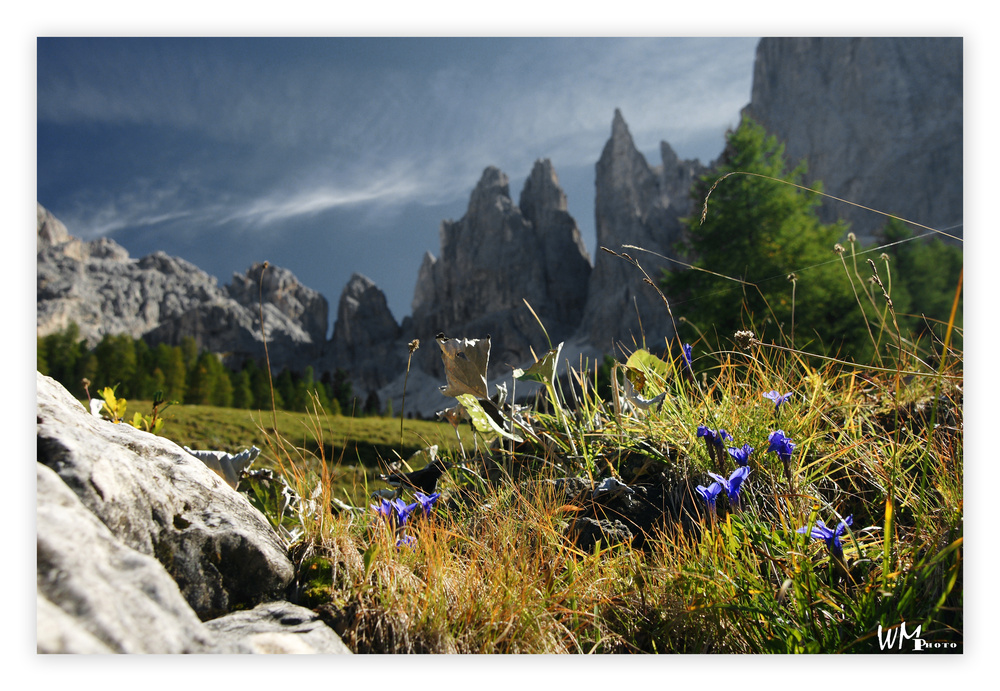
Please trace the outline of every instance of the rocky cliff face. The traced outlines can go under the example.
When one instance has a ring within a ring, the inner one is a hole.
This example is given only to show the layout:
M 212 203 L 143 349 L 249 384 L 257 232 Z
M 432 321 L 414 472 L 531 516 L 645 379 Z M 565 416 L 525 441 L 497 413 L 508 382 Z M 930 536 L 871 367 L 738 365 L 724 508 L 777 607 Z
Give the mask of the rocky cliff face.
M 106 334 L 127 333 L 137 338 L 165 320 L 177 318 L 197 305 L 223 296 L 214 279 L 190 263 L 158 253 L 140 260 L 131 259 L 124 248 L 106 237 L 88 243 L 69 235 L 64 225 L 38 204 L 37 277 L 37 327 L 39 337 L 63 329 L 73 320 L 80 326 L 81 334 L 93 346 Z
M 376 390 L 384 386 L 405 367 L 407 348 L 402 342 L 402 331 L 389 310 L 384 294 L 369 277 L 354 273 L 340 296 L 333 335 L 317 371 L 335 371 L 338 367 L 348 372 L 355 391 L 362 395 L 367 391 Z
M 963 221 L 963 46 L 961 38 L 765 38 L 759 43 L 755 62 L 752 99 L 744 111 L 786 144 L 786 157 L 792 165 L 805 157 L 809 166 L 808 180 L 822 180 L 826 193 L 939 229 L 952 228 Z M 843 217 L 860 239 L 871 241 L 887 219 L 869 211 L 827 200 L 820 213 L 826 223 Z M 962 226 L 948 232 L 962 237 Z
M 524 301 L 531 305 L 555 342 L 573 333 L 585 302 L 590 263 L 575 222 L 566 210 L 566 200 L 549 161 L 537 161 L 516 206 L 510 197 L 508 177 L 495 167 L 487 167 L 471 196 L 466 215 L 460 220 L 442 222 L 440 257 L 425 254 L 414 293 L 412 323 L 415 336 L 429 345 L 439 332 L 473 338 L 491 337 L 495 345 L 491 360 L 495 372 L 528 360 L 532 346 L 539 354 L 547 349 L 545 336 Z M 419 357 L 426 371 L 441 374 L 440 355 L 427 347 Z
M 106 334 L 124 333 L 156 343 L 178 344 L 186 336 L 192 336 L 201 348 L 225 354 L 237 363 L 249 358 L 262 359 L 263 345 L 259 324 L 258 287 L 261 265 L 251 267 L 245 276 L 235 275 L 229 287 L 219 287 L 214 277 L 183 260 L 160 252 L 133 260 L 125 249 L 107 237 L 88 242 L 72 237 L 64 226 L 39 204 L 37 236 L 37 333 L 39 337 L 64 329 L 70 322 L 77 322 L 82 335 L 92 347 Z M 269 353 L 273 365 L 279 369 L 319 357 L 326 338 L 328 306 L 322 295 L 301 285 L 289 270 L 270 266 L 264 274 L 263 298 Z
M 616 109 L 610 138 L 597 164 L 596 226 L 598 247 L 604 247 L 619 253 L 625 252 L 637 260 L 652 280 L 657 280 L 662 269 L 671 266 L 668 261 L 657 256 L 675 257 L 674 246 L 680 239 L 684 230 L 681 221 L 690 211 L 689 189 L 694 179 L 706 170 L 698 161 L 681 161 L 666 142 L 661 145 L 662 167 L 652 168 L 635 146 L 622 113 Z M 621 342 L 629 348 L 642 341 L 644 335 L 649 346 L 656 347 L 674 333 L 663 301 L 638 269 L 618 257 L 599 250 L 596 256 L 580 333 L 581 338 L 609 353 Z M 645 253 L 623 247 L 633 245 L 649 251 Z

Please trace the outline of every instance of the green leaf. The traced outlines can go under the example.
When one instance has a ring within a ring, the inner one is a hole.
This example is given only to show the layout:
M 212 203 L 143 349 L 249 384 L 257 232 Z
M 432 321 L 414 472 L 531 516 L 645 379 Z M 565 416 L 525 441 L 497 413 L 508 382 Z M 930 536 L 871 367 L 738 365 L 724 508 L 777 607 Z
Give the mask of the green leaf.
M 625 364 L 626 367 L 657 375 L 665 381 L 670 373 L 670 366 L 665 362 L 645 349 L 640 349 L 631 354 Z
M 472 421 L 477 430 L 484 434 L 496 434 L 515 441 L 520 442 L 524 440 L 515 433 L 509 432 L 502 427 L 487 413 L 479 399 L 470 394 L 459 394 L 456 398 L 462 404 Z
M 519 368 L 514 370 L 513 375 L 515 379 L 545 383 L 550 383 L 554 381 L 558 364 L 558 360 L 563 344 L 561 341 L 556 347 L 548 351 L 541 359 L 537 361 L 526 371 Z

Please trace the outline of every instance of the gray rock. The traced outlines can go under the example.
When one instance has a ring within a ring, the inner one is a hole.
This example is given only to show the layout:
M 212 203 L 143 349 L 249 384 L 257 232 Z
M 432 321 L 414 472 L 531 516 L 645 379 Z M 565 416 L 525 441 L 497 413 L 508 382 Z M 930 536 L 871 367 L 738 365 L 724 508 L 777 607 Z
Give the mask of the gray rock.
M 580 550 L 593 551 L 599 544 L 603 547 L 618 544 L 630 544 L 634 537 L 626 525 L 618 520 L 601 519 L 601 520 L 588 517 L 582 517 L 573 521 L 566 534 Z
M 537 354 L 547 351 L 545 336 L 524 301 L 537 312 L 554 343 L 571 333 L 585 298 L 589 261 L 574 221 L 565 210 L 565 201 L 549 161 L 538 161 L 520 197 L 528 215 L 511 200 L 507 176 L 495 167 L 487 167 L 472 194 L 465 217 L 456 222 L 442 222 L 440 256 L 425 255 L 415 290 L 412 321 L 414 332 L 422 343 L 430 343 L 438 333 L 465 338 L 493 337 L 490 377 L 528 361 L 533 347 Z M 432 348 L 423 349 L 419 362 L 432 377 L 442 375 L 439 354 Z
M 347 654 L 351 653 L 340 637 L 311 610 L 287 602 L 277 601 L 262 604 L 249 611 L 239 611 L 209 621 L 204 624 L 215 637 L 219 644 L 232 652 L 243 653 L 291 654 L 306 653 L 333 654 Z
M 281 593 L 293 578 L 293 568 L 280 539 L 263 516 L 207 466 L 169 440 L 123 425 L 95 418 L 53 379 L 37 374 L 38 405 L 37 450 L 39 462 L 51 467 L 121 542 L 142 554 L 155 557 L 175 580 L 187 602 L 203 620 L 218 616 L 236 607 L 250 607 Z
M 106 334 L 126 333 L 136 339 L 165 320 L 174 319 L 198 304 L 223 297 L 214 279 L 191 264 L 160 252 L 138 261 L 130 258 L 126 250 L 108 238 L 85 242 L 68 235 L 64 226 L 39 205 L 37 268 L 37 335 L 41 337 L 63 329 L 72 321 L 78 324 L 82 336 L 92 347 Z
M 524 218 L 531 223 L 540 235 L 545 273 L 547 303 L 531 305 L 546 323 L 546 328 L 555 342 L 563 340 L 576 329 L 582 315 L 587 296 L 587 287 L 591 271 L 590 258 L 575 220 L 568 212 L 567 197 L 561 188 L 553 166 L 548 159 L 536 161 L 520 196 L 519 205 Z
M 57 246 L 70 241 L 71 238 L 65 225 L 53 216 L 40 204 L 36 202 L 37 206 L 37 249 L 40 251 L 45 248 Z
M 961 38 L 764 38 L 757 47 L 751 103 L 743 110 L 786 145 L 786 157 L 791 166 L 806 158 L 809 170 L 806 180 L 822 180 L 826 193 L 942 230 L 963 222 L 963 42 Z M 871 241 L 887 220 L 884 216 L 826 199 L 821 208 L 821 217 L 826 223 L 843 217 L 860 240 Z M 949 232 L 962 237 L 961 226 Z
M 350 373 L 353 389 L 363 397 L 365 392 L 382 388 L 404 369 L 408 348 L 401 340 L 402 331 L 389 310 L 384 293 L 367 277 L 354 273 L 340 296 L 334 331 L 319 370 L 333 372 L 339 367 Z
M 86 243 L 69 235 L 64 225 L 38 204 L 37 279 L 37 335 L 41 337 L 61 330 L 74 321 L 80 328 L 81 335 L 92 348 L 104 335 L 125 333 L 134 338 L 144 337 L 151 344 L 177 345 L 189 335 L 200 348 L 225 355 L 234 367 L 249 359 L 264 363 L 264 346 L 260 328 L 259 281 L 261 265 L 252 266 L 244 277 L 234 273 L 232 286 L 218 287 L 216 279 L 184 260 L 158 252 L 137 260 L 130 258 L 126 250 L 106 237 Z M 290 271 L 279 267 L 267 267 L 263 286 L 264 318 L 272 367 L 301 369 L 318 358 L 326 341 L 328 304 L 321 294 L 301 285 Z
M 227 288 L 228 294 L 240 304 L 255 314 L 259 311 L 260 302 L 271 305 L 292 324 L 297 325 L 311 344 L 322 344 L 327 336 L 329 306 L 327 300 L 316 291 L 302 285 L 290 270 L 270 265 L 264 270 L 263 263 L 255 263 L 244 275 L 233 274 L 232 282 Z M 264 279 L 261 283 L 261 271 Z
M 596 217 L 597 245 L 621 254 L 626 253 L 635 258 L 653 281 L 658 280 L 662 269 L 675 268 L 665 257 L 676 258 L 675 245 L 682 238 L 683 228 L 681 221 L 690 211 L 689 191 L 692 181 L 705 170 L 698 161 L 680 161 L 667 143 L 661 144 L 662 168 L 652 168 L 635 146 L 621 112 L 616 109 L 610 137 L 597 164 L 596 195 Z M 673 327 L 662 299 L 637 268 L 620 258 L 598 250 L 595 260 L 579 337 L 606 352 L 613 352 L 620 343 L 631 349 L 646 340 L 651 347 L 657 347 L 673 334 Z M 623 247 L 630 244 L 648 251 L 643 252 Z
M 37 650 L 41 653 L 194 653 L 211 651 L 215 646 L 212 636 L 185 600 L 176 583 L 156 559 L 122 544 L 112 533 L 80 500 L 52 469 L 38 462 L 36 503 L 37 533 Z

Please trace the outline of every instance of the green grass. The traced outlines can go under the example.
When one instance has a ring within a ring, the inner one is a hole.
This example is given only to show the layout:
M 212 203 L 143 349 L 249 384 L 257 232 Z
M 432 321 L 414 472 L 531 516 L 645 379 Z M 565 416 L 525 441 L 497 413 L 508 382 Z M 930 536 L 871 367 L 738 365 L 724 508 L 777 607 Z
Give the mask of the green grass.
M 385 487 L 374 478 L 385 470 L 386 464 L 408 459 L 423 448 L 435 445 L 446 451 L 459 446 L 455 430 L 449 423 L 409 419 L 404 422 L 401 447 L 400 419 L 377 417 L 351 417 L 336 415 L 282 411 L 276 411 L 277 430 L 275 434 L 271 412 L 186 404 L 169 406 L 162 415 L 166 422 L 160 434 L 180 445 L 195 449 L 212 449 L 237 453 L 254 445 L 262 450 L 253 467 L 286 472 L 287 458 L 267 442 L 279 437 L 285 442 L 298 470 L 313 475 L 320 474 L 324 458 L 332 467 L 336 496 L 364 505 L 367 486 Z M 153 404 L 148 401 L 127 401 L 127 419 L 137 412 L 149 415 Z M 471 447 L 474 443 L 467 424 L 460 432 L 464 444 Z
M 878 652 L 877 628 L 921 625 L 923 639 L 962 648 L 963 501 L 960 360 L 950 362 L 941 375 L 928 371 L 905 379 L 897 373 L 831 364 L 818 372 L 794 353 L 757 344 L 748 351 L 712 353 L 700 358 L 696 380 L 683 377 L 677 362 L 642 357 L 646 398 L 666 392 L 663 408 L 629 412 L 590 393 L 576 415 L 528 414 L 526 422 L 538 439 L 512 445 L 506 440 L 465 463 L 483 474 L 496 465 L 519 475 L 480 487 L 453 473 L 445 476 L 442 490 L 453 499 L 428 518 L 412 518 L 406 531 L 416 543 L 396 548 L 397 536 L 374 511 L 351 516 L 324 509 L 301 517 L 305 537 L 291 547 L 300 570 L 301 602 L 317 610 L 357 652 L 589 653 L 652 652 L 805 653 Z M 755 447 L 739 513 L 720 498 L 717 521 L 712 522 L 694 497 L 683 503 L 688 521 L 667 522 L 666 530 L 648 536 L 643 548 L 623 544 L 583 553 L 567 539 L 566 527 L 580 507 L 548 492 L 532 492 L 520 480 L 576 474 L 615 475 L 631 483 L 637 455 L 647 465 L 646 476 L 662 472 L 688 482 L 708 484 L 708 469 L 726 475 L 734 468 L 710 457 L 696 430 L 699 423 L 730 430 L 737 446 L 748 443 Z M 845 569 L 841 570 L 822 543 L 796 531 L 820 518 L 830 525 L 851 514 L 854 526 L 843 537 Z M 769 432 L 780 427 L 798 444 L 788 470 L 766 446 Z M 797 393 L 778 415 L 762 394 L 772 389 Z M 296 472 L 299 494 L 332 492 L 319 477 L 308 480 Z M 899 369 L 914 372 L 921 364 L 907 359 Z

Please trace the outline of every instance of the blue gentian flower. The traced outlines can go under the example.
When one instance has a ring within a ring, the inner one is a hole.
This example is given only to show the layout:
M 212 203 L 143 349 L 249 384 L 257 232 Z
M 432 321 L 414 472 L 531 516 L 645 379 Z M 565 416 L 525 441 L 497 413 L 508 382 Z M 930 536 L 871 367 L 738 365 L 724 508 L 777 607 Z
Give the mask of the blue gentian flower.
M 405 535 L 401 535 L 397 540 L 396 547 L 398 552 L 400 547 L 405 545 L 412 548 L 416 542 L 416 538 L 412 536 Z
M 394 508 L 393 504 L 386 499 L 382 499 L 380 505 L 370 505 L 374 510 L 388 520 L 393 516 Z
M 686 368 L 689 372 L 693 372 L 692 363 L 692 346 L 689 344 L 683 344 L 682 348 L 683 350 L 683 357 Z
M 709 457 L 721 466 L 723 463 L 724 455 L 722 450 L 726 439 L 732 440 L 732 436 L 725 430 L 720 428 L 716 432 L 703 425 L 699 425 L 697 429 L 697 436 L 704 438 Z
M 414 495 L 421 508 L 424 515 L 429 515 L 435 503 L 441 494 L 437 492 L 427 495 L 421 492 L 417 491 Z
M 788 392 L 783 395 L 775 390 L 773 390 L 766 393 L 762 394 L 763 397 L 772 400 L 775 404 L 775 413 L 778 414 L 781 405 L 785 402 L 792 396 L 792 392 Z
M 805 533 L 808 531 L 811 538 L 818 539 L 823 539 L 826 543 L 828 549 L 836 558 L 843 558 L 843 550 L 840 538 L 845 532 L 847 528 L 852 525 L 853 520 L 853 516 L 849 515 L 839 523 L 835 529 L 831 529 L 826 526 L 822 520 L 817 520 L 811 530 L 806 526 L 798 529 L 797 533 Z
M 697 437 L 705 437 L 707 445 L 709 443 L 717 447 L 722 447 L 725 439 L 733 440 L 732 436 L 725 430 L 721 428 L 715 432 L 704 425 L 699 425 L 697 429 Z
M 747 466 L 741 466 L 734 471 L 728 479 L 714 473 L 708 473 L 721 487 L 725 488 L 731 504 L 734 508 L 739 508 L 739 491 L 742 484 L 750 473 L 750 468 Z
M 735 448 L 731 447 L 727 449 L 729 454 L 739 466 L 748 466 L 750 456 L 754 449 L 754 448 L 747 444 L 744 444 L 742 448 Z
M 706 502 L 711 513 L 714 514 L 716 505 L 716 498 L 722 490 L 722 486 L 717 482 L 714 482 L 707 487 L 700 485 L 696 487 L 696 490 L 699 494 Z
M 400 529 L 405 524 L 409 516 L 412 512 L 419 504 L 415 502 L 409 505 L 401 499 L 396 499 L 391 502 L 395 509 Z
M 783 463 L 788 463 L 796 446 L 781 429 L 771 432 L 768 438 L 769 443 L 768 452 L 775 452 Z

